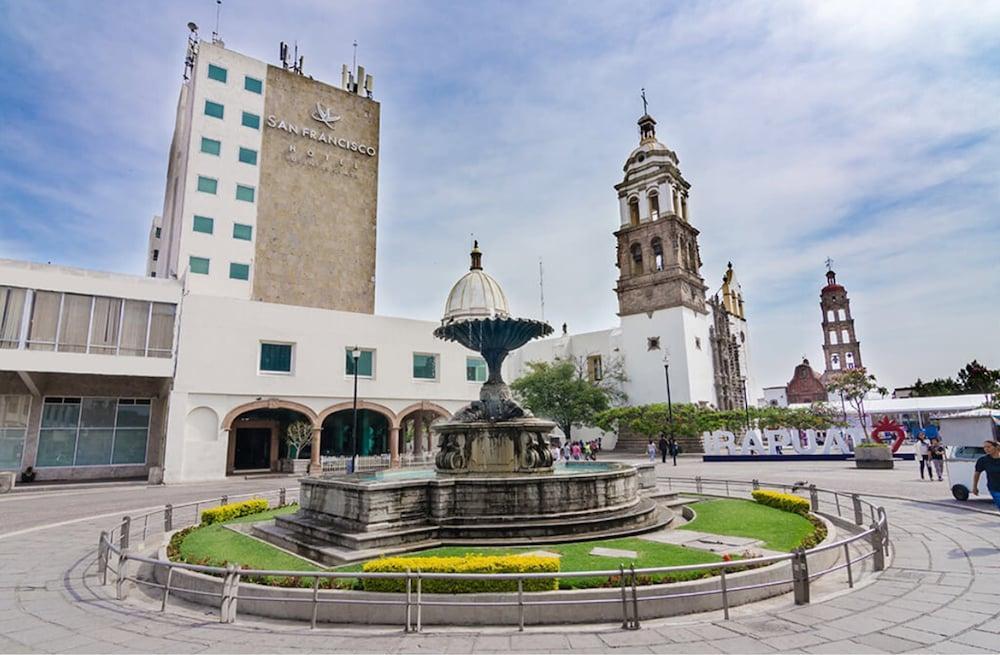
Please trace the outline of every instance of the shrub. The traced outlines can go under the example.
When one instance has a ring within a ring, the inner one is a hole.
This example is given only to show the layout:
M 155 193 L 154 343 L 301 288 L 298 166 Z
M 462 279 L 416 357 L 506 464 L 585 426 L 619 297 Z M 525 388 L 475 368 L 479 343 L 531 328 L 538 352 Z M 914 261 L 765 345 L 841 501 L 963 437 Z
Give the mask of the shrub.
M 204 510 L 201 513 L 201 525 L 210 525 L 215 523 L 219 523 L 245 516 L 262 512 L 268 510 L 268 503 L 265 499 L 259 498 L 253 498 L 246 501 L 231 503 L 217 507 Z
M 888 449 L 890 447 L 884 443 L 866 441 L 855 445 L 855 450 L 859 449 L 870 448 L 884 448 Z
M 463 556 L 445 557 L 392 557 L 376 559 L 365 563 L 361 569 L 365 572 L 403 572 L 407 571 L 429 573 L 523 573 L 556 572 L 560 571 L 560 559 L 555 557 L 524 555 L 491 556 L 468 554 Z M 511 592 L 517 590 L 517 580 L 510 579 L 480 580 L 445 579 L 439 580 L 428 579 L 421 582 L 421 590 L 427 593 L 453 593 Z M 362 583 L 365 591 L 392 592 L 404 592 L 406 587 L 405 580 L 401 579 L 364 579 Z M 523 586 L 524 591 L 548 591 L 558 589 L 558 580 L 554 578 L 524 579 Z
M 824 522 L 816 516 L 810 514 L 805 516 L 813 524 L 814 528 L 813 532 L 802 539 L 802 541 L 798 544 L 798 548 L 809 549 L 816 547 L 827 537 L 828 531 Z
M 763 505 L 775 508 L 781 510 L 795 513 L 807 516 L 810 510 L 810 501 L 795 495 L 765 490 L 755 490 L 751 493 L 755 501 Z

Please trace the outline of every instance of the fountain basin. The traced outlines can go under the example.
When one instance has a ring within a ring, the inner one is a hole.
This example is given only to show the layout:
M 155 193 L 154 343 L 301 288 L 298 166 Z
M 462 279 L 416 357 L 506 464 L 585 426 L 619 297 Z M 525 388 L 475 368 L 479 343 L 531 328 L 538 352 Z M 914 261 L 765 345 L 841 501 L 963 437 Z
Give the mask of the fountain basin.
M 302 479 L 299 513 L 277 518 L 273 525 L 255 527 L 255 535 L 326 564 L 339 564 L 384 554 L 448 544 L 477 545 L 551 543 L 629 535 L 660 528 L 672 520 L 672 513 L 640 494 L 640 477 L 635 466 L 615 462 L 558 464 L 544 473 L 529 475 L 522 474 L 456 475 L 428 469 Z

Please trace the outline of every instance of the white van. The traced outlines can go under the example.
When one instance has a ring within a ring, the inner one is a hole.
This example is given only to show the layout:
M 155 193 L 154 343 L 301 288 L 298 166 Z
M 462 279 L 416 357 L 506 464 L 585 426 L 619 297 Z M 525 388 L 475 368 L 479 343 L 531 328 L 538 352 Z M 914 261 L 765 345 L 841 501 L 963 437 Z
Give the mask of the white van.
M 986 454 L 982 443 L 1000 438 L 1000 411 L 982 408 L 948 416 L 940 416 L 942 442 L 947 446 L 948 453 L 945 460 L 945 464 L 952 493 L 957 500 L 964 501 L 970 497 L 976 461 Z M 987 498 L 985 476 L 981 476 L 979 486 L 980 496 Z

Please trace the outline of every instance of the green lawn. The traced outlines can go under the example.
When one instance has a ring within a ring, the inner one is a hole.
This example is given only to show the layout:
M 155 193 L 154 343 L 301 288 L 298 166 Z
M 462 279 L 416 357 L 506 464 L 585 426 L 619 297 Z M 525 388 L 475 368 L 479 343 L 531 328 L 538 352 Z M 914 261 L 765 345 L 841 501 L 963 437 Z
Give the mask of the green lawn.
M 692 506 L 696 514 L 697 519 L 677 529 L 686 529 L 715 534 L 760 539 L 766 549 L 788 552 L 798 546 L 802 539 L 811 534 L 814 528 L 810 521 L 802 516 L 762 505 L 752 501 L 731 499 L 700 501 Z
M 180 547 L 180 553 L 183 560 L 192 563 L 208 562 L 214 565 L 219 565 L 225 562 L 238 563 L 243 566 L 258 569 L 285 570 L 315 570 L 319 568 L 305 560 L 268 545 L 260 541 L 225 528 L 226 524 L 249 523 L 270 520 L 277 516 L 292 513 L 298 510 L 297 504 L 238 518 L 223 524 L 215 524 L 198 528 L 185 537 Z

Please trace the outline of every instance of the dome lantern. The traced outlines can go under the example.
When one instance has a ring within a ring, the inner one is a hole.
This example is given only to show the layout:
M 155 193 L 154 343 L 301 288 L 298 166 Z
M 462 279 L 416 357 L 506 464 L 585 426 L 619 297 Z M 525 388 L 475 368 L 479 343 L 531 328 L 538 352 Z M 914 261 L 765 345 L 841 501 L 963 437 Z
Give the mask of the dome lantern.
M 509 307 L 505 294 L 497 281 L 482 270 L 482 254 L 476 241 L 470 254 L 471 262 L 470 270 L 454 285 L 447 299 L 442 324 L 443 325 L 479 319 L 500 318 L 509 318 Z

